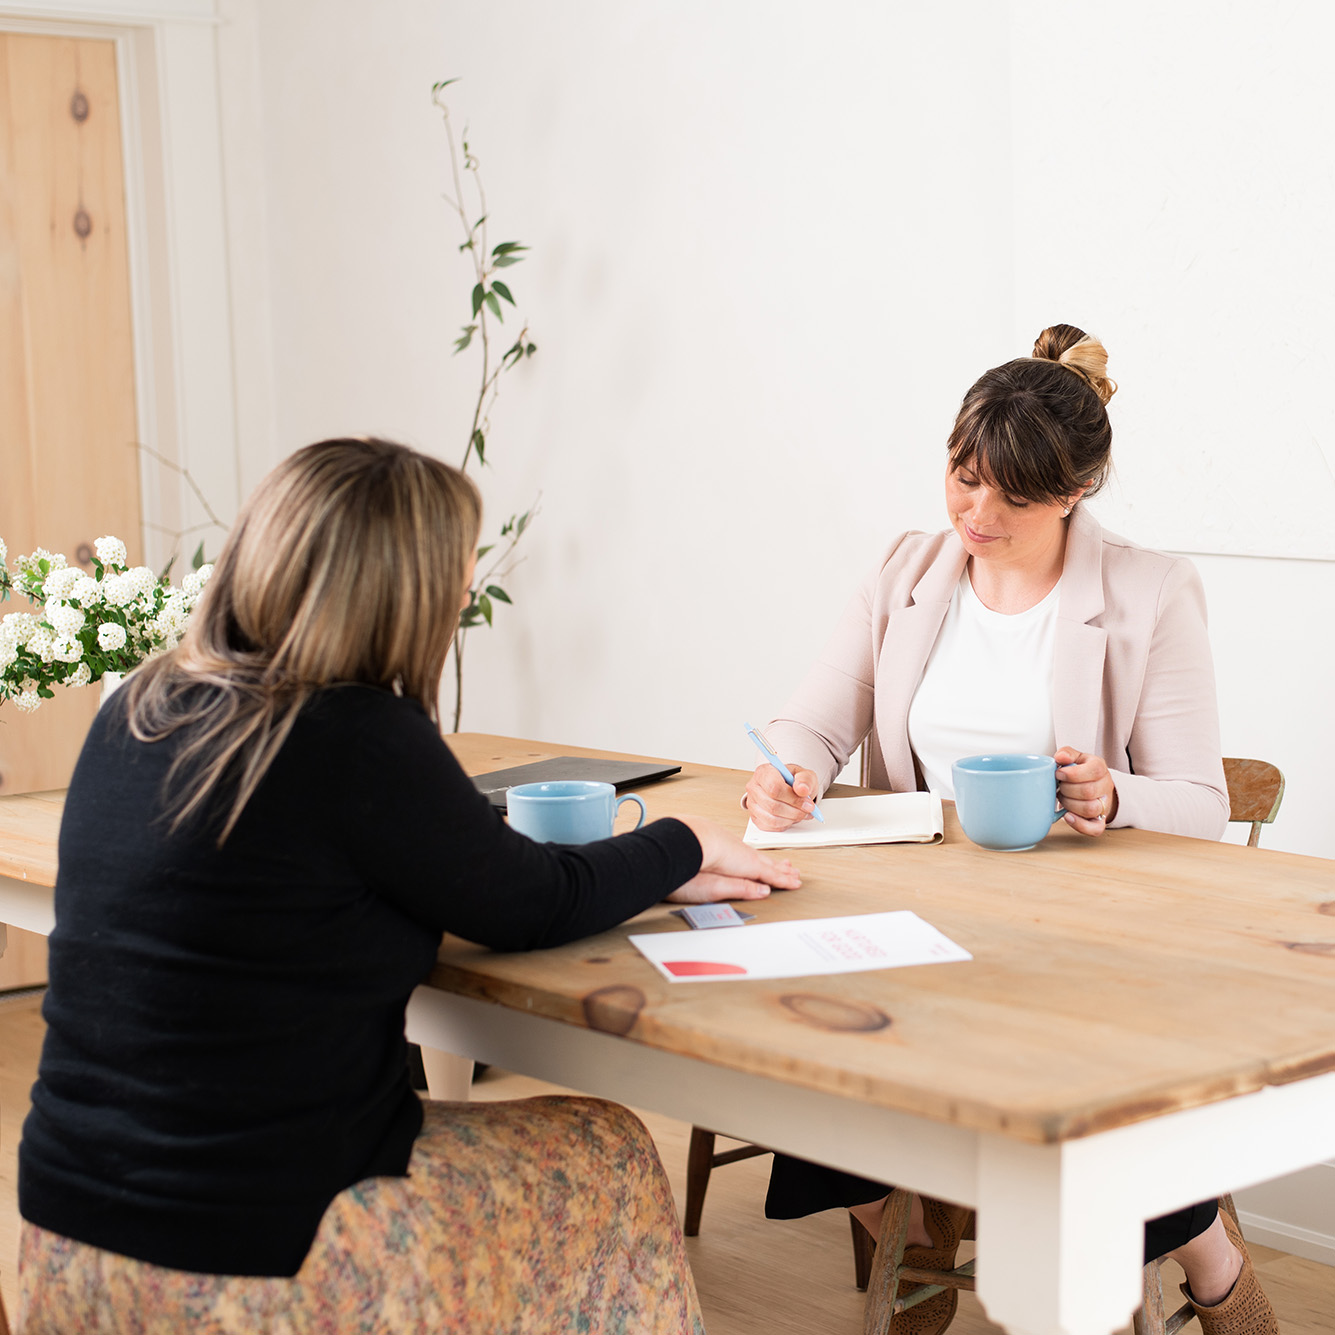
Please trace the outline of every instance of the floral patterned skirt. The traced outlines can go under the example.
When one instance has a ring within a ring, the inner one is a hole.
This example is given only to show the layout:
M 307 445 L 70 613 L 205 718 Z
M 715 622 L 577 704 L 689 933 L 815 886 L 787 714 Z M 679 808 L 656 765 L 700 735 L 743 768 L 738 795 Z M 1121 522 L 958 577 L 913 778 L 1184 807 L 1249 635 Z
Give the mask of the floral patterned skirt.
M 542 1097 L 506 1103 L 425 1103 L 425 1123 L 415 1143 L 407 1178 L 372 1177 L 342 1192 L 330 1204 L 301 1270 L 292 1278 L 218 1276 L 167 1269 L 98 1249 L 24 1223 L 21 1237 L 19 1335 L 400 1335 L 500 1335 L 704 1335 L 671 1191 L 649 1134 L 630 1112 L 614 1104 L 588 1098 Z

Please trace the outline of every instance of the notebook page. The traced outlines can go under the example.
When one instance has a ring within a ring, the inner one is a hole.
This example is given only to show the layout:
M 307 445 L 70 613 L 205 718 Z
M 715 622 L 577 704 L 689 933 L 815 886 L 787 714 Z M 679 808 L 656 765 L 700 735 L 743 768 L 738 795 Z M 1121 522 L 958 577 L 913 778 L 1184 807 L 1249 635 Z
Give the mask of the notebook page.
M 762 832 L 749 820 L 743 839 L 749 846 L 767 849 L 785 849 L 901 842 L 938 842 L 944 837 L 941 798 L 937 794 L 913 792 L 826 799 L 819 803 L 825 824 L 812 820 L 780 833 Z

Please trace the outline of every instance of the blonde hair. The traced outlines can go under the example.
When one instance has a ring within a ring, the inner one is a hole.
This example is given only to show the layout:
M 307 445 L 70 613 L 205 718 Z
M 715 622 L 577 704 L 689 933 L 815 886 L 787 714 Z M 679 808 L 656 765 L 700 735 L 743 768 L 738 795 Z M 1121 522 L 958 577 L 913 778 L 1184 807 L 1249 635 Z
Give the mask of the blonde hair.
M 217 843 L 224 843 L 314 690 L 348 682 L 379 686 L 419 701 L 435 720 L 440 679 L 454 632 L 481 520 L 481 500 L 473 483 L 455 468 L 398 444 L 376 439 L 337 439 L 304 447 L 265 477 L 240 511 L 179 648 L 147 664 L 129 679 L 112 702 L 127 710 L 131 733 L 142 742 L 156 742 L 185 727 L 190 732 L 168 775 L 174 829 L 204 810 L 223 782 L 235 791 Z
M 1072 325 L 1058 324 L 1043 330 L 1035 341 L 1032 357 L 1014 360 L 984 373 L 965 395 L 947 444 L 952 468 L 969 467 L 988 477 L 1009 494 L 1029 501 L 1068 503 L 1074 494 L 1092 495 L 1104 485 L 1111 468 L 1112 431 L 1105 407 L 1118 387 L 1107 375 L 1107 351 L 1099 340 Z

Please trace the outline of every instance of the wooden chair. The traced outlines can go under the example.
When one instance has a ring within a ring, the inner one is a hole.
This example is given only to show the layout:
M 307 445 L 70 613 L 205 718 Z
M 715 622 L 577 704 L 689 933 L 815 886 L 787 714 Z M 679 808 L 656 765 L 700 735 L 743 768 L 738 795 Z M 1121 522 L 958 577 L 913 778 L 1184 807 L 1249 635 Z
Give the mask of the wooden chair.
M 684 1213 L 683 1234 L 689 1237 L 698 1236 L 705 1195 L 712 1170 L 717 1167 L 773 1152 L 759 1145 L 745 1144 L 736 1149 L 715 1153 L 716 1133 L 693 1125 L 688 1151 L 686 1204 Z
M 949 1271 L 922 1270 L 902 1264 L 910 1220 L 912 1193 L 896 1188 L 890 1195 L 883 1218 L 880 1239 L 874 1248 L 875 1258 L 870 1267 L 869 1280 L 859 1283 L 858 1288 L 867 1290 L 863 1329 L 865 1335 L 888 1335 L 893 1317 L 948 1288 L 971 1291 L 975 1290 L 974 1261 L 970 1260 Z M 859 1249 L 858 1232 L 865 1238 L 868 1255 L 872 1250 L 868 1231 L 855 1221 L 855 1254 Z M 904 1297 L 897 1296 L 901 1281 L 915 1282 L 920 1286 Z M 975 1238 L 975 1217 L 971 1213 L 962 1236 L 965 1240 Z
M 875 1246 L 865 1228 L 850 1215 L 856 1287 L 869 1292 L 864 1330 L 869 1335 L 888 1331 L 891 1317 L 907 1307 L 894 1296 L 901 1278 L 924 1286 L 910 1294 L 907 1305 L 912 1306 L 947 1287 L 974 1289 L 972 1260 L 950 1272 L 923 1272 L 901 1266 L 911 1195 L 898 1189 L 891 1194 L 882 1230 L 882 1245 Z M 1224 758 L 1223 763 L 1230 804 L 1229 822 L 1250 822 L 1249 847 L 1258 847 L 1261 825 L 1273 823 L 1283 799 L 1285 784 L 1283 773 L 1271 763 L 1252 759 Z M 713 1168 L 772 1152 L 761 1146 L 745 1144 L 736 1149 L 715 1153 L 715 1133 L 693 1126 L 689 1148 L 684 1229 L 686 1236 L 698 1236 L 705 1194 Z M 1162 1280 L 1159 1262 L 1151 1262 L 1144 1271 L 1144 1305 L 1135 1318 L 1135 1335 L 1172 1335 L 1193 1318 L 1192 1309 L 1187 1304 L 1165 1319 Z M 869 754 L 864 745 L 860 763 L 860 784 L 869 787 Z M 1223 1196 L 1219 1204 L 1238 1222 L 1231 1196 Z M 965 1230 L 964 1239 L 975 1237 L 972 1218 Z

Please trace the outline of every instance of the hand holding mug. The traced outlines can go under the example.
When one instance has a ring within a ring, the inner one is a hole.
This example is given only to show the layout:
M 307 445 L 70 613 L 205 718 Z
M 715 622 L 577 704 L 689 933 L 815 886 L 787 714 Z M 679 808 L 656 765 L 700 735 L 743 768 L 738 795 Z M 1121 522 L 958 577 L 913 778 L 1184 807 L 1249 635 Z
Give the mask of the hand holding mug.
M 1080 752 L 1074 748 L 1062 747 L 1055 754 L 1059 797 L 1067 813 L 1065 820 L 1072 828 L 1085 835 L 1095 837 L 1102 835 L 1117 812 L 1118 802 L 1117 791 L 1105 761 L 1101 757 Z

